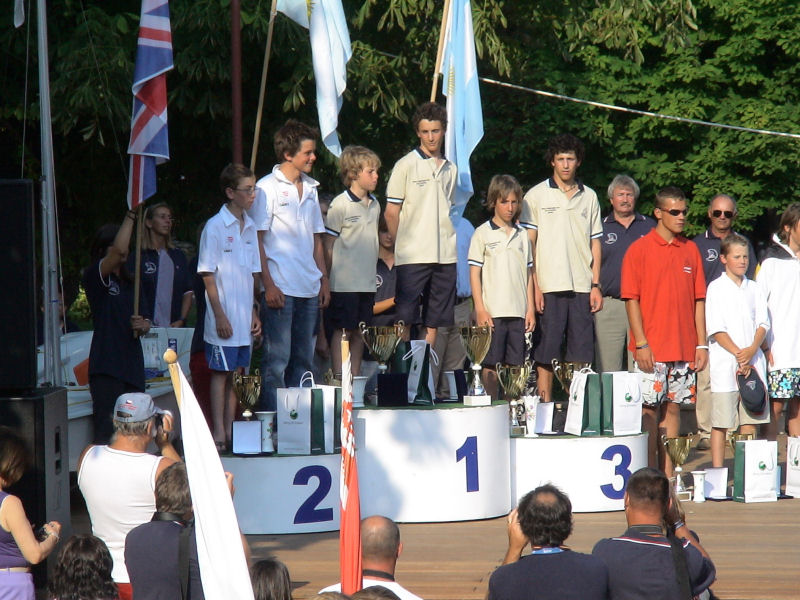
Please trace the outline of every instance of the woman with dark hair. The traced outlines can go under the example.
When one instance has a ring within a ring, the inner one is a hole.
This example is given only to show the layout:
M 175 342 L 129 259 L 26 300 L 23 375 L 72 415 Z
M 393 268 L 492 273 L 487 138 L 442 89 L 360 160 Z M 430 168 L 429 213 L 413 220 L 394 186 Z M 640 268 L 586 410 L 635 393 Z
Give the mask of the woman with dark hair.
M 91 246 L 91 264 L 83 271 L 82 282 L 91 309 L 94 329 L 89 358 L 89 385 L 93 403 L 94 444 L 107 444 L 112 434 L 111 415 L 117 398 L 125 392 L 145 392 L 144 360 L 139 336 L 146 334 L 150 328 L 150 314 L 146 306 L 140 307 L 143 315 L 134 315 L 134 289 L 133 280 L 125 266 L 129 250 L 130 238 L 136 218 L 135 211 L 128 211 L 120 227 L 108 223 L 99 229 Z
M 173 219 L 171 208 L 165 203 L 161 202 L 148 207 L 145 213 L 140 268 L 141 293 L 142 301 L 147 310 L 153 317 L 153 325 L 161 327 L 185 327 L 192 300 L 192 274 L 188 267 L 185 254 L 173 245 L 172 234 Z M 135 272 L 135 256 L 131 255 L 128 260 L 128 269 Z
M 28 452 L 22 439 L 7 427 L 0 427 L 0 596 L 5 600 L 34 600 L 34 586 L 30 569 L 30 565 L 39 563 L 51 553 L 58 542 L 61 525 L 53 520 L 41 527 L 41 541 L 37 540 L 20 499 L 3 490 L 16 483 L 22 476 L 28 462 Z
M 288 570 L 284 563 L 275 558 L 269 558 L 256 563 L 251 567 L 250 572 L 254 595 L 255 600 L 292 600 L 290 575 Z
M 59 553 L 58 560 L 48 587 L 48 598 L 52 600 L 118 600 L 117 589 L 111 575 L 113 562 L 109 551 L 103 541 L 93 535 L 77 535 L 70 538 Z

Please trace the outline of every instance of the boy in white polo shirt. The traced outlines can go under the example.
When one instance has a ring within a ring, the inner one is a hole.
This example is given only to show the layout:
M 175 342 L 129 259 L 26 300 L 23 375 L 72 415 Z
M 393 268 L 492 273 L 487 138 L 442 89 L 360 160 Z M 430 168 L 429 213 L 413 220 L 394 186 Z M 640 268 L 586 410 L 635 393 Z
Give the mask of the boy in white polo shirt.
M 497 398 L 497 379 L 495 368 L 496 363 L 519 365 L 524 363 L 525 333 L 533 330 L 535 322 L 533 304 L 534 291 L 532 273 L 533 261 L 530 242 L 525 230 L 515 223 L 521 211 L 522 190 L 516 179 L 509 175 L 496 175 L 491 180 L 487 195 L 487 209 L 493 212 L 493 217 L 477 228 L 472 238 L 469 251 L 470 279 L 477 324 L 492 326 L 493 330 L 490 348 L 483 362 L 483 380 L 488 392 L 493 398 Z
M 376 154 L 363 146 L 346 146 L 340 157 L 340 171 L 343 183 L 348 189 L 333 199 L 327 217 L 325 243 L 327 264 L 330 272 L 331 300 L 327 315 L 333 330 L 331 346 L 332 367 L 335 379 L 341 380 L 342 359 L 341 348 L 342 331 L 346 330 L 349 342 L 352 365 L 352 375 L 359 375 L 363 350 L 363 341 L 358 329 L 360 322 L 371 324 L 376 285 L 376 268 L 378 256 L 378 223 L 380 215 L 380 205 L 372 194 L 377 186 L 380 161 Z
M 249 367 L 251 354 L 251 336 L 260 335 L 261 327 L 257 311 L 254 306 L 254 285 L 261 269 L 255 225 L 245 211 L 252 206 L 255 195 L 255 179 L 251 170 L 241 164 L 228 164 L 220 175 L 220 187 L 228 201 L 215 216 L 209 219 L 201 235 L 197 272 L 202 276 L 206 291 L 207 310 L 205 320 L 204 338 L 208 363 L 211 371 L 210 390 L 214 439 L 220 451 L 230 445 L 231 425 L 234 419 L 237 403 L 232 387 L 232 373 L 239 368 Z
M 304 372 L 312 370 L 315 335 L 319 309 L 327 306 L 330 297 L 322 238 L 325 231 L 317 193 L 318 182 L 309 176 L 316 158 L 317 130 L 291 118 L 274 135 L 274 150 L 279 163 L 274 166 L 271 173 L 258 181 L 256 200 L 248 213 L 254 221 L 258 232 L 261 254 L 261 277 L 264 290 L 261 315 L 265 340 L 261 371 L 262 377 L 261 410 L 276 411 L 276 388 L 297 387 Z
M 760 347 L 770 327 L 766 299 L 756 283 L 746 277 L 749 261 L 748 240 L 733 232 L 720 243 L 720 259 L 726 271 L 708 285 L 706 300 L 706 323 L 709 341 L 709 363 L 711 387 L 711 450 L 713 467 L 723 467 L 726 431 L 734 427 L 738 411 L 740 432 L 756 434 L 756 425 L 769 422 L 769 411 L 765 409 L 761 415 L 752 413 L 740 402 L 736 379 L 736 372 L 749 373 L 750 369 L 755 369 L 766 384 L 766 360 Z

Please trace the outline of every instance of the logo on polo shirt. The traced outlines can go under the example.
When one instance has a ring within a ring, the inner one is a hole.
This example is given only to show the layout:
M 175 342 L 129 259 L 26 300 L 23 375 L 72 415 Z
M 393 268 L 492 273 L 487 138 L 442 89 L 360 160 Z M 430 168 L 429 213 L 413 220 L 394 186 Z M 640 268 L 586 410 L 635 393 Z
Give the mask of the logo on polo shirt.
M 376 278 L 376 288 L 381 288 L 383 284 L 383 279 L 381 275 L 377 273 Z
M 749 381 L 745 384 L 748 389 L 752 391 L 754 391 L 756 386 L 756 382 L 754 380 L 750 380 L 752 381 Z
M 111 296 L 116 296 L 120 294 L 120 290 L 119 285 L 116 281 L 112 281 L 109 283 L 108 290 L 108 294 Z
M 618 237 L 616 233 L 611 232 L 607 234 L 605 243 L 610 245 L 615 243 L 618 241 Z
M 499 245 L 500 242 L 494 241 L 492 242 L 490 242 L 486 243 L 486 247 L 488 250 L 492 250 Z
M 542 207 L 542 211 L 548 214 L 551 214 L 557 211 L 560 207 L 558 206 L 550 206 L 546 207 Z
M 709 262 L 715 262 L 719 259 L 719 254 L 717 250 L 712 248 L 708 248 L 707 251 L 706 261 Z
M 687 265 L 683 267 L 683 271 L 688 274 L 692 274 L 692 267 Z
M 146 261 L 143 266 L 143 272 L 148 275 L 151 275 L 157 272 L 157 265 L 154 263 L 150 261 Z
M 419 179 L 415 180 L 412 180 L 412 183 L 416 184 L 419 187 L 423 187 L 431 180 L 429 179 Z
M 358 215 L 354 215 L 356 216 L 350 216 L 345 218 L 346 223 L 347 222 L 354 223 L 360 221 L 361 217 Z

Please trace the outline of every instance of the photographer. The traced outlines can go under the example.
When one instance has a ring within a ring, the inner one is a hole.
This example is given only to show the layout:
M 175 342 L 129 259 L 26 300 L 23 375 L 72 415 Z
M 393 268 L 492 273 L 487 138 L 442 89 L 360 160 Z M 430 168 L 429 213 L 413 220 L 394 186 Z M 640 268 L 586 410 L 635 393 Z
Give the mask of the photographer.
M 131 529 L 150 520 L 155 512 L 155 482 L 166 468 L 181 460 L 169 440 L 169 433 L 172 429 L 172 415 L 154 406 L 151 396 L 143 393 L 127 393 L 118 397 L 113 412 L 114 435 L 109 445 L 91 445 L 84 450 L 78 461 L 78 484 L 86 502 L 94 534 L 106 543 L 114 561 L 112 576 L 119 590 L 120 600 L 132 600 L 132 592 L 123 554 L 126 536 Z M 161 457 L 148 454 L 147 447 L 152 439 L 161 450 Z

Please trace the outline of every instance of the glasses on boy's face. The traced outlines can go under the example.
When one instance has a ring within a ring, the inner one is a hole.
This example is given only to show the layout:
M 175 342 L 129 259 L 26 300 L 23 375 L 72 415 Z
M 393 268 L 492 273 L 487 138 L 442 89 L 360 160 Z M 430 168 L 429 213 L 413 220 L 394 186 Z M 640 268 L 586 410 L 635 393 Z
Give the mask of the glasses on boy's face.
M 688 209 L 658 209 L 669 214 L 672 216 L 676 217 L 680 215 L 682 215 L 686 216 L 688 213 Z
M 249 195 L 251 195 L 255 193 L 256 188 L 253 186 L 248 186 L 250 187 L 238 188 L 234 188 L 234 191 L 237 191 L 244 192 Z
M 724 218 L 729 219 L 733 218 L 734 214 L 734 211 L 722 210 L 713 210 L 711 214 L 714 218 L 719 218 L 724 216 Z

